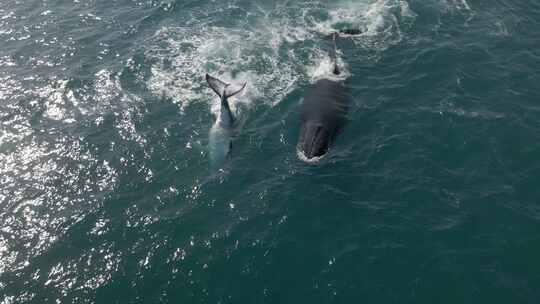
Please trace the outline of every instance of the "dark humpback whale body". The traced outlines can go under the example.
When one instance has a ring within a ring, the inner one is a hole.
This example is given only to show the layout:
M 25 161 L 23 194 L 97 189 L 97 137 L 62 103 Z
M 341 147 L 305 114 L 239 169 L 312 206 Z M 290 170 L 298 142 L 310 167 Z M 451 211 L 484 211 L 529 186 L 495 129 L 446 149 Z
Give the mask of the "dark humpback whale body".
M 347 98 L 345 92 L 345 84 L 341 81 L 336 81 L 328 79 L 321 79 L 316 82 L 306 95 L 302 106 L 301 121 L 302 122 L 298 144 L 298 148 L 308 160 L 316 157 L 320 157 L 326 154 L 332 142 L 346 120 L 347 104 Z
M 346 116 L 348 105 L 348 100 L 346 92 L 346 88 L 343 80 L 327 79 L 320 79 L 314 83 L 305 96 L 301 111 L 301 126 L 297 149 L 303 159 L 309 161 L 324 156 L 346 120 Z M 334 34 L 334 53 L 333 57 L 334 63 L 333 75 L 340 75 L 341 73 L 337 64 L 335 40 L 336 34 Z

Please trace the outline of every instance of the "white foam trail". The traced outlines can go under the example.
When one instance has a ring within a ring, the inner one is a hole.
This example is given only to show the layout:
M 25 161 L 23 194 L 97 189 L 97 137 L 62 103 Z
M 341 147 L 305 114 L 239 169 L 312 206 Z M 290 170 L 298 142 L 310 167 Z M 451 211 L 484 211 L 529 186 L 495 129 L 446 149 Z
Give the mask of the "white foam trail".
M 276 99 L 280 100 L 285 95 L 278 83 L 289 83 L 294 77 L 291 66 L 283 65 L 279 62 L 279 56 L 272 47 L 272 33 L 266 33 L 266 37 L 261 38 L 253 32 L 242 31 L 216 27 L 208 28 L 203 27 L 196 29 L 172 28 L 162 29 L 156 38 L 161 40 L 164 35 L 168 45 L 166 52 L 171 50 L 171 54 L 164 56 L 151 51 L 148 56 L 157 56 L 163 63 L 152 67 L 152 74 L 148 82 L 149 88 L 155 93 L 172 99 L 184 109 L 190 102 L 214 100 L 214 93 L 210 91 L 203 78 L 206 72 L 214 76 L 229 82 L 242 82 L 247 81 L 248 84 L 242 95 L 234 100 L 248 104 L 254 100 L 261 99 L 272 104 Z M 184 48 L 186 52 L 176 52 Z
M 351 76 L 351 74 L 346 63 L 342 58 L 338 57 L 337 63 L 340 70 L 340 74 L 336 75 L 333 73 L 334 69 L 334 64 L 332 58 L 327 54 L 323 53 L 319 53 L 318 56 L 320 56 L 319 61 L 314 65 L 308 67 L 308 73 L 310 77 L 310 81 L 313 83 L 321 79 L 328 79 L 336 81 L 342 81 L 346 79 Z
M 467 1 L 465 0 L 448 0 L 447 2 L 449 5 L 458 9 L 471 10 L 471 8 Z
M 38 91 L 39 96 L 45 100 L 45 109 L 44 116 L 50 119 L 60 121 L 66 119 L 67 113 L 64 97 L 66 86 L 68 81 L 64 80 L 59 80 L 52 84 L 49 84 Z
M 472 11 L 472 10 L 467 0 L 440 0 L 440 4 L 442 7 L 444 12 L 445 11 Z
M 407 2 L 402 0 L 378 0 L 376 1 L 341 1 L 331 4 L 309 1 L 303 2 L 270 4 L 265 7 L 253 5 L 248 14 L 257 23 L 247 25 L 243 23 L 228 28 L 201 22 L 197 19 L 205 16 L 194 16 L 189 27 L 164 27 L 155 34 L 149 44 L 154 46 L 146 51 L 145 55 L 158 63 L 152 65 L 147 85 L 154 94 L 171 99 L 183 109 L 192 102 L 210 102 L 214 114 L 216 110 L 214 94 L 208 89 L 203 77 L 208 72 L 216 77 L 236 81 L 247 81 L 248 85 L 243 96 L 239 96 L 235 102 L 244 103 L 249 107 L 253 102 L 262 102 L 271 105 L 277 104 L 301 82 L 312 81 L 321 77 L 336 77 L 329 73 L 330 53 L 333 49 L 327 35 L 341 28 L 351 27 L 363 30 L 361 35 L 350 37 L 360 47 L 366 47 L 375 52 L 379 52 L 402 40 L 401 24 L 404 20 L 414 19 L 415 15 L 409 8 Z M 351 75 L 341 55 L 338 62 L 344 73 L 342 78 Z M 222 13 L 229 8 L 223 7 Z

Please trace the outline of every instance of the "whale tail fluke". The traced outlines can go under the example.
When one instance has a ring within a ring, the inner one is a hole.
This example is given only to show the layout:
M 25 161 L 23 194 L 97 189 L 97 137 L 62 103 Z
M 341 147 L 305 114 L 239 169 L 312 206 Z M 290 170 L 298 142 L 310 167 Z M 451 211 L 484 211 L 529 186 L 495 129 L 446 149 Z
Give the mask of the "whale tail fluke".
M 216 78 L 211 76 L 208 74 L 206 74 L 206 80 L 209 85 L 212 89 L 218 96 L 222 97 L 222 93 L 224 93 L 224 98 L 228 98 L 237 94 L 242 91 L 245 87 L 247 83 L 247 81 L 240 85 L 226 83 Z

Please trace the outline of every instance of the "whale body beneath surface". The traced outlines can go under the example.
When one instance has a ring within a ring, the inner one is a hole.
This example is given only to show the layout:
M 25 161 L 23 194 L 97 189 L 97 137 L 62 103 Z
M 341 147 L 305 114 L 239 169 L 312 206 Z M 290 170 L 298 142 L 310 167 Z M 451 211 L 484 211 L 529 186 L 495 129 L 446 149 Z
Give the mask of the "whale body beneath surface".
M 326 155 L 332 143 L 346 121 L 347 117 L 348 101 L 344 80 L 337 77 L 330 77 L 317 80 L 309 89 L 304 98 L 301 110 L 301 126 L 297 148 L 300 159 L 310 162 L 315 161 Z M 333 74 L 338 77 L 341 73 L 337 64 L 335 39 L 338 34 L 334 34 Z
M 235 85 L 224 82 L 216 78 L 206 74 L 206 80 L 211 88 L 220 98 L 220 112 L 216 120 L 209 133 L 209 148 L 210 160 L 212 169 L 216 169 L 221 166 L 230 155 L 230 152 L 232 148 L 232 141 L 235 125 L 235 119 L 231 111 L 228 99 L 242 91 L 245 87 L 246 83 L 239 85 Z

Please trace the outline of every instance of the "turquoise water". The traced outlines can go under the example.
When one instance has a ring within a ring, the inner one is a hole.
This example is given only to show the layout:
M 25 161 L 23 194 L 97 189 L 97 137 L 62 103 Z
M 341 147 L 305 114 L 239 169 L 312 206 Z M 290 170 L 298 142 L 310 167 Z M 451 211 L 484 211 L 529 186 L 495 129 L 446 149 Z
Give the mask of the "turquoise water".
M 253 1 L 117 0 L 69 1 L 3 0 L 0 11 L 0 303 L 538 303 L 540 299 L 540 189 L 540 3 L 532 0 L 457 0 Z M 350 27 L 362 29 L 363 34 L 338 40 L 340 66 L 344 70 L 351 100 L 347 124 L 327 156 L 315 165 L 298 159 L 295 147 L 299 129 L 299 106 L 307 87 L 330 71 L 331 41 L 326 37 L 335 30 Z M 244 93 L 231 101 L 239 123 L 230 158 L 219 171 L 209 169 L 208 139 L 220 102 L 203 80 L 206 72 L 231 82 L 249 82 Z

